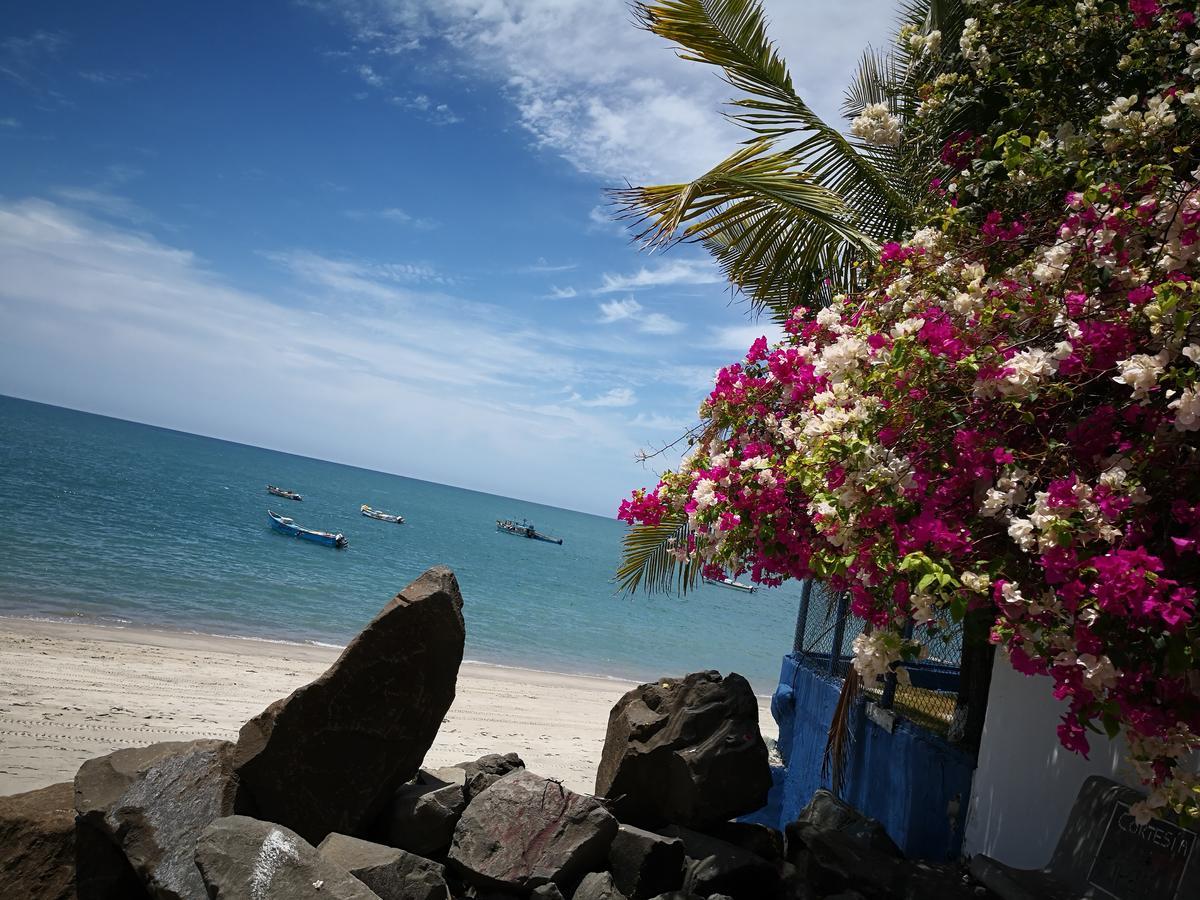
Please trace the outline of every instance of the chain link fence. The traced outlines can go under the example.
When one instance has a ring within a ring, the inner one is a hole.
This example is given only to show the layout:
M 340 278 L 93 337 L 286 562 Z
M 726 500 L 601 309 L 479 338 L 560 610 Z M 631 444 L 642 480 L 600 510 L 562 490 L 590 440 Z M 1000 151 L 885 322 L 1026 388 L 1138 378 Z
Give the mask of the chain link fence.
M 946 735 L 956 709 L 963 640 L 962 626 L 947 619 L 930 622 L 907 630 L 908 635 L 917 639 L 925 649 L 921 660 L 905 665 L 910 683 L 904 685 L 894 673 L 862 686 L 863 695 L 882 708 L 890 709 L 928 730 Z M 844 680 L 851 665 L 853 640 L 863 631 L 865 622 L 850 612 L 848 595 L 820 582 L 808 581 L 803 586 L 793 648 L 798 661 L 807 668 L 838 681 Z

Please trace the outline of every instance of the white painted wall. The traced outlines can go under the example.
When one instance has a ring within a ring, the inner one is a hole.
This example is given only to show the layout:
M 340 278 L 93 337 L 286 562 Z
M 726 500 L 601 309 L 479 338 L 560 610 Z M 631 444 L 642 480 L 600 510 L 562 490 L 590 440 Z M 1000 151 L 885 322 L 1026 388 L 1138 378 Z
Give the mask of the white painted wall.
M 998 651 L 994 663 L 987 713 L 965 830 L 963 851 L 967 856 L 983 853 L 1009 865 L 1021 868 L 1042 868 L 1048 862 L 1083 780 L 1096 773 L 1137 789 L 1139 783 L 1124 759 L 1124 742 L 1089 733 L 1090 761 L 1061 747 L 1055 730 L 1067 705 L 1052 696 L 1053 680 L 1043 676 L 1030 677 L 1017 673 Z

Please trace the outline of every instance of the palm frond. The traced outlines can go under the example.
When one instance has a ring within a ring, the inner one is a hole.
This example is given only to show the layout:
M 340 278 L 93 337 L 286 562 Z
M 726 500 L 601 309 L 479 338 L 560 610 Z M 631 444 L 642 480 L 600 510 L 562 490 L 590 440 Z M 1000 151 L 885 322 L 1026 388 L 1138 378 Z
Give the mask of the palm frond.
M 784 318 L 794 307 L 825 288 L 825 280 L 834 278 L 836 290 L 848 289 L 841 281 L 851 270 L 851 260 L 877 252 L 877 242 L 858 227 L 856 214 L 840 197 L 795 168 L 795 160 L 790 154 L 773 152 L 766 141 L 745 146 L 691 183 L 624 189 L 612 194 L 623 215 L 642 226 L 635 238 L 654 248 L 680 241 L 701 242 L 717 260 L 732 284 L 742 291 L 757 308 L 768 308 Z
M 823 754 L 821 773 L 822 778 L 829 777 L 833 794 L 840 797 L 843 791 L 853 743 L 852 716 L 861 687 L 861 678 L 855 668 L 851 665 L 844 680 L 828 731 L 826 744 Z
M 839 131 L 822 120 L 796 93 L 789 71 L 766 32 L 767 23 L 759 0 L 661 0 L 655 3 L 638 1 L 634 7 L 635 18 L 648 30 L 678 45 L 681 58 L 722 68 L 727 83 L 748 95 L 731 101 L 738 111 L 730 117 L 763 139 L 778 139 L 798 133 L 805 137 L 790 149 L 802 168 L 817 182 L 846 199 L 849 205 L 865 213 L 869 208 L 874 214 L 868 218 L 906 219 L 911 209 L 911 200 Z
M 631 593 L 641 588 L 651 594 L 676 591 L 683 594 L 694 587 L 701 577 L 700 563 L 690 559 L 681 563 L 672 552 L 675 548 L 687 546 L 690 530 L 686 516 L 681 514 L 668 515 L 657 525 L 639 524 L 629 529 L 623 537 L 622 563 L 615 576 L 620 590 Z

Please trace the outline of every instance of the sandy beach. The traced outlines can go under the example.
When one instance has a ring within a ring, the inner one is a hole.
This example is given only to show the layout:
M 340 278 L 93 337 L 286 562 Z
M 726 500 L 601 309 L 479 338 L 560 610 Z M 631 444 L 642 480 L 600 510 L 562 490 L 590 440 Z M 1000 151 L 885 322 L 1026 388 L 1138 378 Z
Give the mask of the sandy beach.
M 128 628 L 115 628 L 0 618 L 0 795 L 29 790 L 72 778 L 82 761 L 122 747 L 201 738 L 236 739 L 241 724 L 269 704 L 319 675 L 339 654 L 332 648 Z M 425 761 L 430 766 L 448 765 L 491 752 L 516 751 L 537 773 L 560 779 L 570 788 L 591 792 L 610 708 L 634 683 L 464 662 L 458 679 L 457 696 Z M 776 736 L 765 698 L 761 701 L 760 720 L 765 736 Z

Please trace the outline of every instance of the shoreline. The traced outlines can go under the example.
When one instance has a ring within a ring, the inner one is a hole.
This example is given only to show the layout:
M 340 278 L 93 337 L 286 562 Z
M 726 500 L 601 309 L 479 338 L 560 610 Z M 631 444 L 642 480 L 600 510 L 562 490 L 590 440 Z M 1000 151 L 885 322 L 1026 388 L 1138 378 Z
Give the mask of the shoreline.
M 207 635 L 136 626 L 85 624 L 0 616 L 0 795 L 20 792 L 71 779 L 83 760 L 126 746 L 210 737 L 236 740 L 240 725 L 274 701 L 314 679 L 336 659 L 342 648 L 263 638 Z M 572 789 L 591 792 L 611 706 L 637 682 L 608 676 L 571 674 L 464 660 L 459 673 L 456 698 L 426 758 L 426 766 L 448 765 L 493 752 L 517 751 L 532 771 L 559 779 Z M 776 736 L 767 698 L 760 698 L 760 725 L 766 738 Z

